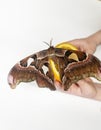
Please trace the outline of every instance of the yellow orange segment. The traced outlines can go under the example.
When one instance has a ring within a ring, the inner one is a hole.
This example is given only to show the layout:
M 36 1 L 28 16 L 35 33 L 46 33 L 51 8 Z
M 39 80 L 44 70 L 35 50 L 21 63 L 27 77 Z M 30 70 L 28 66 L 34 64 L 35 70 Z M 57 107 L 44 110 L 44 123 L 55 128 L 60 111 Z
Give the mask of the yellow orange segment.
M 75 59 L 73 60 L 79 61 L 78 56 L 74 53 L 73 53 L 67 58 L 71 59 Z
M 75 46 L 67 42 L 63 42 L 61 43 L 60 43 L 55 46 L 56 48 L 60 48 L 68 50 L 78 50 Z M 77 61 L 78 61 L 78 58 L 76 54 L 74 53 L 73 53 L 67 58 L 73 59 Z
M 60 81 L 61 81 L 60 75 L 58 70 L 57 69 L 55 64 L 53 60 L 51 59 L 49 59 L 49 63 L 51 67 L 54 77 L 55 80 Z
M 58 44 L 54 47 L 57 48 L 61 48 L 69 50 L 78 50 L 75 46 L 67 42 L 63 42 Z

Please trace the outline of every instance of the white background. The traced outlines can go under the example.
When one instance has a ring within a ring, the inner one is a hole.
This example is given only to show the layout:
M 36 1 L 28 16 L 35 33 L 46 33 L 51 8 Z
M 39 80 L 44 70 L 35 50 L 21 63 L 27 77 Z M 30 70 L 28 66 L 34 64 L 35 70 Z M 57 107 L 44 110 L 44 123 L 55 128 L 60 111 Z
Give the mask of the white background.
M 69 40 L 77 38 L 85 37 L 95 32 L 101 28 L 101 2 L 97 0 L 0 0 L 0 130 L 68 130 L 101 130 L 101 102 L 96 101 L 88 99 L 78 97 L 58 92 L 54 92 L 47 89 L 39 89 L 35 82 L 29 83 L 27 84 L 23 83 L 18 86 L 15 90 L 12 90 L 7 83 L 7 76 L 9 71 L 13 65 L 21 59 L 27 56 L 40 50 L 46 49 L 48 47 L 42 41 L 49 42 L 52 37 L 53 39 L 53 46 L 60 42 Z M 96 52 L 95 55 L 101 59 L 101 47 L 99 47 Z

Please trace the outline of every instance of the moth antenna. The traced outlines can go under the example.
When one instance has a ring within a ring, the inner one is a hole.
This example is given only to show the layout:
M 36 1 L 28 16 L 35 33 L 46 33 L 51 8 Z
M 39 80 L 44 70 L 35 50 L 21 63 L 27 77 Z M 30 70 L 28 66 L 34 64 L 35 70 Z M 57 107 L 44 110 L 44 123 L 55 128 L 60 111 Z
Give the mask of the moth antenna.
M 50 48 L 52 45 L 53 37 L 52 39 L 51 37 L 50 44 Z
M 43 42 L 50 47 L 50 44 L 44 41 Z
M 51 37 L 50 43 L 43 41 L 44 43 L 50 47 L 52 46 L 52 43 L 53 39 Z

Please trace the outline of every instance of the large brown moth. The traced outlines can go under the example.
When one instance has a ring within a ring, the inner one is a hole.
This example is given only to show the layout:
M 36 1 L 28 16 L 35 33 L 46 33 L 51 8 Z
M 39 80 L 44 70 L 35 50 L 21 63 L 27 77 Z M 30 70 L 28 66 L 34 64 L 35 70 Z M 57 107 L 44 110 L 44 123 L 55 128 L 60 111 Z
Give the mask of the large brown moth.
M 52 90 L 56 90 L 55 83 L 55 81 L 59 81 L 64 88 L 62 88 L 66 91 L 73 83 L 75 83 L 80 80 L 89 77 L 94 77 L 99 80 L 101 80 L 101 62 L 98 58 L 93 55 L 89 54 L 87 54 L 84 52 L 79 51 L 76 49 L 74 49 L 75 47 L 71 49 L 67 48 L 69 49 L 64 48 L 64 45 L 67 44 L 67 46 L 70 46 L 66 43 L 64 43 L 62 44 L 63 46 L 61 47 L 56 47 L 50 46 L 48 49 L 40 51 L 29 56 L 21 60 L 21 61 L 14 65 L 14 66 L 10 71 L 8 77 L 8 82 L 11 87 L 11 88 L 15 88 L 20 82 L 28 82 L 36 80 L 37 83 L 39 87 L 47 87 L 51 89 Z

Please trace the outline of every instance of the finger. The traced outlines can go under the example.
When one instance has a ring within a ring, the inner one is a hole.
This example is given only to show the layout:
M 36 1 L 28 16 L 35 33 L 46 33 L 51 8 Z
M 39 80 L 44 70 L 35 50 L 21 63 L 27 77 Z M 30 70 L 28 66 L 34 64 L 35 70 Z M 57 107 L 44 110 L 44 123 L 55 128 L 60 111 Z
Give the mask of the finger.
M 70 94 L 72 94 L 76 95 L 81 96 L 81 90 L 79 85 L 77 84 L 72 84 L 68 90 L 69 95 Z
M 89 97 L 94 97 L 92 96 L 96 95 L 96 89 L 93 82 L 89 81 L 91 80 L 88 81 L 88 79 L 86 80 L 80 80 L 78 83 L 78 84 L 80 87 L 82 96 Z
M 61 83 L 58 81 L 54 81 L 54 83 L 56 90 L 63 91 L 63 87 Z
M 77 40 L 72 40 L 67 42 L 77 47 L 79 49 L 77 50 L 81 50 L 79 43 L 78 44 Z
M 74 84 L 72 84 L 68 90 L 68 92 L 74 94 L 81 95 L 81 89 L 85 81 L 86 82 L 94 82 L 89 78 L 85 78 L 87 79 L 83 79 Z M 79 85 L 83 84 L 82 85 L 82 86 Z
M 54 82 L 56 89 L 56 90 L 66 93 L 71 94 L 78 95 L 82 94 L 80 92 L 80 88 L 75 84 L 71 85 L 69 89 L 66 91 L 64 90 L 64 86 L 62 86 L 62 84 L 60 82 L 56 81 Z

